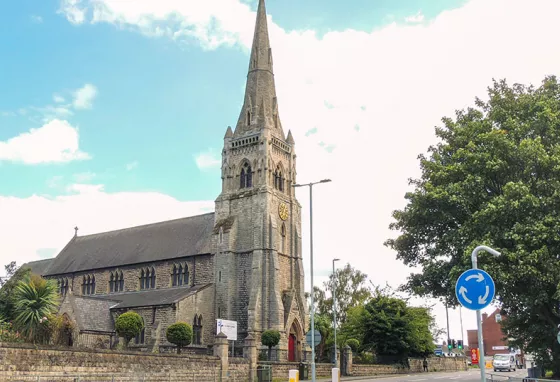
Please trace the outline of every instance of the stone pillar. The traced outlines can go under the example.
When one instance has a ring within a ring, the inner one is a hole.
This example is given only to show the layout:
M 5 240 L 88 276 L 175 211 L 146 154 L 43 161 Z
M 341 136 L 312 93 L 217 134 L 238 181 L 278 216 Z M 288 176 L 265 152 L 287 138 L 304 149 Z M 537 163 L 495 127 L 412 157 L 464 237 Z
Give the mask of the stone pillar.
M 223 381 L 227 380 L 228 370 L 229 365 L 228 352 L 228 342 L 227 337 L 222 331 L 216 335 L 214 345 L 214 356 L 220 357 L 221 368 L 221 372 L 219 381 Z
M 335 368 L 339 368 L 340 370 L 341 360 L 341 353 L 339 348 L 337 346 L 336 353 L 337 357 L 336 358 L 336 362 L 334 366 Z
M 244 341 L 244 358 L 248 359 L 250 367 L 249 372 L 249 381 L 254 381 L 256 377 L 257 361 L 258 361 L 257 356 L 257 352 L 256 343 L 254 337 L 249 333 Z
M 343 350 L 344 351 L 345 361 L 345 367 L 343 370 L 344 375 L 352 375 L 352 366 L 353 362 L 352 357 L 352 349 L 347 345 L 346 345 Z

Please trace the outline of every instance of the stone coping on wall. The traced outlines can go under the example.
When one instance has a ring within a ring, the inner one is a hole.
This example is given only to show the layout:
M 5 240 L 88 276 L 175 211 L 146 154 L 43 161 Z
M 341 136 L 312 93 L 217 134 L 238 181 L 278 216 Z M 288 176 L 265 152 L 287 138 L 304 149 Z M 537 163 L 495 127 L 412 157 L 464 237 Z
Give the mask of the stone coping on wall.
M 59 346 L 43 345 L 24 343 L 12 343 L 0 342 L 0 348 L 4 348 L 34 350 L 42 350 L 83 353 L 110 354 L 153 357 L 163 357 L 187 359 L 214 360 L 218 360 L 220 357 L 209 355 L 186 354 L 164 353 L 156 353 L 136 351 L 126 350 L 96 349 L 81 347 L 71 347 Z M 232 358 L 228 359 L 231 363 Z M 237 361 L 233 363 L 239 363 Z

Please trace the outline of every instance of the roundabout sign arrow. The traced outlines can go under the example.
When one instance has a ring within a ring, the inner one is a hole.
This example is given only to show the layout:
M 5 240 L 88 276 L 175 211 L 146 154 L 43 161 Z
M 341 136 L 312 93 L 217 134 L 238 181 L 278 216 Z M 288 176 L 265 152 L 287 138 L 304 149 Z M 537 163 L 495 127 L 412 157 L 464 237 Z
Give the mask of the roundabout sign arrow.
M 466 271 L 458 278 L 455 289 L 456 296 L 460 304 L 464 307 L 471 310 L 480 310 L 490 305 L 495 295 L 495 285 L 493 280 L 487 272 L 479 269 L 471 269 Z

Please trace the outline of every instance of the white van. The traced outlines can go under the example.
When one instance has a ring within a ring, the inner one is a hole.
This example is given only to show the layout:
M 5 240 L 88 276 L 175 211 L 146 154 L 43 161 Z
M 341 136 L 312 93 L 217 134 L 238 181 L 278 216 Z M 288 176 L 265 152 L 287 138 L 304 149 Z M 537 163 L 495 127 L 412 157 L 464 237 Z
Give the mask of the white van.
M 495 372 L 498 371 L 503 370 L 514 371 L 516 370 L 516 366 L 515 355 L 509 354 L 496 354 L 493 358 L 493 368 Z

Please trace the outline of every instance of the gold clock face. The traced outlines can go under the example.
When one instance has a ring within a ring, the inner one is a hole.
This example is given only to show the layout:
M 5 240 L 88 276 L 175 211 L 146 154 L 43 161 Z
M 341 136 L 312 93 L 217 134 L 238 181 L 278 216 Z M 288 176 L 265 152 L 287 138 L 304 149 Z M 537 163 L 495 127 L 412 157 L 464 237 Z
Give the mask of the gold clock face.
M 285 221 L 288 217 L 288 206 L 284 203 L 280 203 L 279 206 L 279 215 L 281 219 Z

